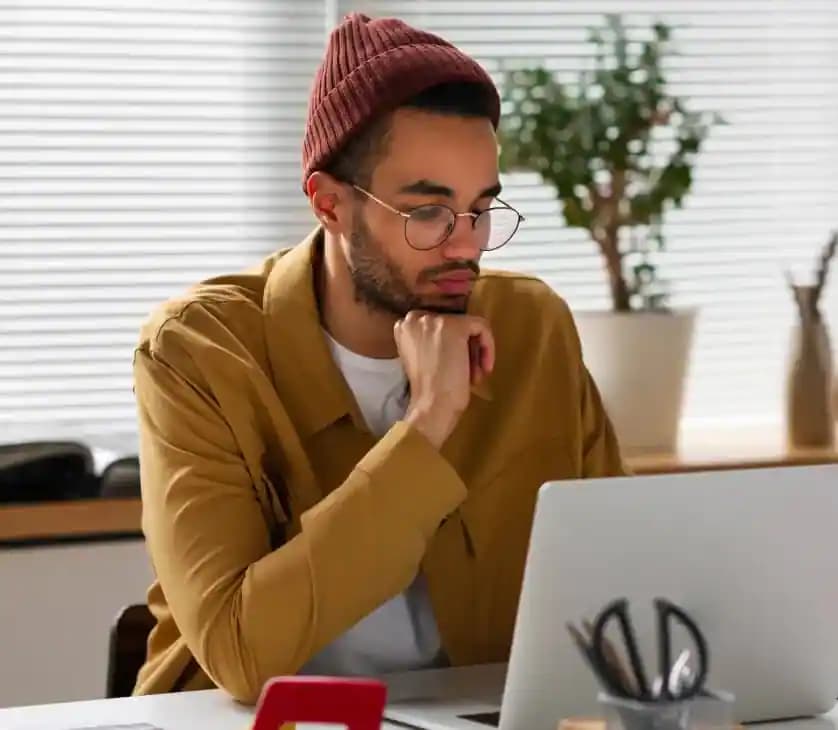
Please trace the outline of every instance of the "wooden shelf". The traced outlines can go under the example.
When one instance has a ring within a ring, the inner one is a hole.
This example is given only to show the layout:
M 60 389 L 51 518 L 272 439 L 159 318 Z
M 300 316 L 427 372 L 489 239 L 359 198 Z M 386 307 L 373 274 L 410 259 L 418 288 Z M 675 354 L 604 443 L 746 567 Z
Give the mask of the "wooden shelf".
M 626 461 L 630 469 L 636 474 L 650 474 L 758 468 L 838 463 L 838 449 L 810 449 L 792 451 L 782 454 L 778 453 L 758 455 L 752 455 L 732 453 L 728 456 L 720 457 L 704 457 L 696 456 L 689 458 L 673 454 L 645 455 L 626 456 Z
M 703 434 L 684 434 L 678 454 L 626 455 L 626 462 L 635 474 L 655 474 L 742 468 L 774 467 L 811 464 L 838 463 L 838 444 L 833 449 L 787 449 L 779 429 L 762 429 L 758 431 L 731 427 L 727 432 L 716 430 Z M 139 499 L 98 499 L 0 507 L 0 545 L 44 543 L 78 540 L 97 540 L 128 537 L 141 537 L 141 503 Z
M 624 456 L 628 466 L 637 474 L 647 474 L 746 468 L 756 468 L 833 463 L 838 462 L 838 441 L 833 448 L 812 448 L 808 449 L 792 448 L 787 445 L 782 426 L 774 425 L 728 427 L 702 431 L 688 431 L 682 434 L 677 454 L 628 454 Z
M 97 499 L 22 505 L 0 506 L 0 544 L 46 542 L 80 539 L 101 539 L 107 537 L 141 536 L 141 501 L 137 499 Z

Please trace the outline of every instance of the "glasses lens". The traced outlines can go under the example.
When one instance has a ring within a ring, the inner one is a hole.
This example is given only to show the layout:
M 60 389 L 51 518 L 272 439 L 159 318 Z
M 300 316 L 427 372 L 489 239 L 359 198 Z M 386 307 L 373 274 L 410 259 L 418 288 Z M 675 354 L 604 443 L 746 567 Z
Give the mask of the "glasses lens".
M 481 249 L 488 251 L 496 249 L 502 246 L 510 240 L 517 230 L 520 219 L 519 214 L 514 209 L 503 207 L 496 207 L 484 211 L 476 218 L 474 226 L 479 239 Z
M 405 235 L 410 245 L 418 249 L 429 249 L 440 245 L 450 234 L 454 227 L 456 219 L 452 211 L 445 206 L 435 205 L 425 205 L 412 210 L 406 223 Z

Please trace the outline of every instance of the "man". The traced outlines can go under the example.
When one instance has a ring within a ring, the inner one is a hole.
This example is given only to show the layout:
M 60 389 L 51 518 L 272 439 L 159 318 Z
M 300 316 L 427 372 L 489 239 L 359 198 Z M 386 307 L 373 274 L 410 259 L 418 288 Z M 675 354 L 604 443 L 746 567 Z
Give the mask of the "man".
M 499 95 L 483 68 L 448 43 L 393 19 L 373 20 L 356 13 L 333 32 L 313 90 L 305 136 L 303 186 L 319 226 L 305 242 L 271 257 L 258 270 L 205 283 L 157 311 L 144 327 L 134 362 L 140 425 L 144 530 L 157 578 L 148 599 L 157 621 L 137 687 L 138 694 L 220 686 L 241 701 L 253 702 L 268 677 L 298 672 L 372 674 L 422 667 L 503 660 L 509 648 L 537 489 L 547 480 L 623 473 L 614 434 L 584 364 L 568 307 L 545 284 L 520 274 L 478 273 L 481 252 L 507 243 L 521 220 L 499 197 L 496 139 Z

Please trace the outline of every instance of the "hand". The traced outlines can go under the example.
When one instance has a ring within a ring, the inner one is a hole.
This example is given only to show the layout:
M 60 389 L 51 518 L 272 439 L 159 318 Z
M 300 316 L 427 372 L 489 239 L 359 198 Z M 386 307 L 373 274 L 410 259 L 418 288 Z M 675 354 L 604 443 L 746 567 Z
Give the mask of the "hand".
M 439 449 L 453 430 L 469 402 L 471 386 L 485 378 L 493 370 L 495 359 L 495 344 L 489 325 L 483 318 L 466 315 L 447 315 L 414 310 L 394 326 L 395 341 L 410 385 L 410 400 L 405 419 L 420 431 Z

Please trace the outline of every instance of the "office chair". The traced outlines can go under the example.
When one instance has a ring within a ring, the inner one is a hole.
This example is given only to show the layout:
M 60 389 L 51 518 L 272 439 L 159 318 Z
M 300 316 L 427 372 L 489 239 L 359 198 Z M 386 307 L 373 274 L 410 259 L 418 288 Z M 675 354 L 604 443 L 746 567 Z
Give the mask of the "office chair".
M 156 622 L 146 604 L 136 604 L 128 606 L 121 611 L 110 631 L 106 694 L 106 698 L 126 697 L 132 694 L 138 673 L 146 658 L 148 637 Z
M 123 457 L 111 463 L 104 469 L 101 478 L 100 497 L 105 498 L 137 498 L 141 497 L 140 480 L 140 470 L 138 457 Z
M 71 441 L 31 441 L 18 443 L 0 444 L 0 503 L 39 502 L 91 498 L 96 497 L 99 485 L 94 473 L 92 452 L 83 444 Z

